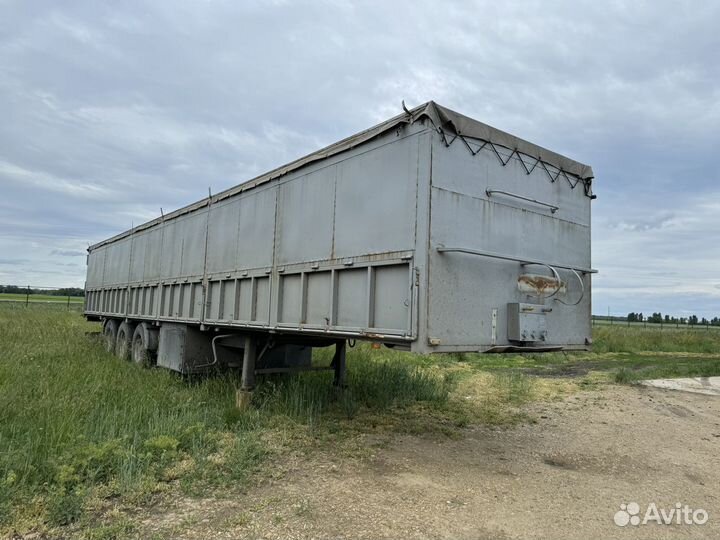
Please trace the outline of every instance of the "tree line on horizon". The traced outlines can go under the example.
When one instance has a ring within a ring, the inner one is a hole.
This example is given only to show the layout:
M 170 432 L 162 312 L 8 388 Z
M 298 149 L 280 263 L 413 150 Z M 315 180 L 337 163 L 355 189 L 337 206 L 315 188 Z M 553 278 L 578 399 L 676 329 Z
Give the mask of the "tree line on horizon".
M 676 317 L 668 315 L 663 315 L 659 312 L 653 314 L 649 316 L 645 316 L 642 312 L 636 313 L 631 311 L 626 317 L 627 322 L 644 322 L 658 324 L 673 324 L 713 326 L 720 326 L 720 317 L 715 317 L 709 320 L 704 317 L 700 318 L 696 315 L 691 315 L 687 317 Z
M 53 289 L 32 288 L 32 287 L 12 285 L 0 285 L 0 293 L 15 294 L 40 294 L 54 296 L 59 296 L 84 297 L 84 291 L 82 288 L 72 287 Z

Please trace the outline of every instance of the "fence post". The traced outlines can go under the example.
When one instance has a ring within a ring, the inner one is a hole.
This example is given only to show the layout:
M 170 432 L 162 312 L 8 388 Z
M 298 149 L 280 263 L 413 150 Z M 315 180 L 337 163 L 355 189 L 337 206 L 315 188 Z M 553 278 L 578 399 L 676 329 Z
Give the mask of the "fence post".
M 71 310 L 70 309 L 70 296 L 68 293 L 67 302 L 67 311 Z
M 28 284 L 27 288 L 26 297 L 26 308 L 29 304 L 30 287 Z

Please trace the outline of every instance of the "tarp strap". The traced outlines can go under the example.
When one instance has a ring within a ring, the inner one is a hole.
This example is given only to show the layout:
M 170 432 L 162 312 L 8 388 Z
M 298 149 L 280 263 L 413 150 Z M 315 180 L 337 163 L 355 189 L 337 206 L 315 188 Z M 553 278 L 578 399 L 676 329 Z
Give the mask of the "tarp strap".
M 473 137 L 467 137 L 462 134 L 454 127 L 453 123 L 448 121 L 441 125 L 437 125 L 432 115 L 423 110 L 418 114 L 413 115 L 404 106 L 404 109 L 408 116 L 408 122 L 412 123 L 420 118 L 427 118 L 440 135 L 446 147 L 451 146 L 458 138 L 462 141 L 469 152 L 474 156 L 489 145 L 495 155 L 503 166 L 507 165 L 515 155 L 518 158 L 526 172 L 528 176 L 534 171 L 539 163 L 552 183 L 556 182 L 561 176 L 567 180 L 569 186 L 573 189 L 582 181 L 585 195 L 591 198 L 595 198 L 591 191 L 592 178 L 583 178 L 547 163 L 539 157 L 535 157 L 520 151 L 516 148 L 512 149 L 500 144 L 494 143 L 492 141 Z M 497 148 L 511 150 L 509 155 L 505 160 Z M 525 158 L 534 161 L 530 168 L 527 164 Z M 452 134 L 452 138 L 448 140 L 448 131 Z M 549 165 L 558 172 L 551 172 Z M 443 124 L 451 128 L 448 130 L 444 129 Z M 470 142 L 478 146 L 475 150 Z
M 552 172 L 548 166 L 548 164 L 538 157 L 534 157 L 523 153 L 516 149 L 513 149 L 507 158 L 503 158 L 498 149 L 499 148 L 510 150 L 502 145 L 501 145 L 482 139 L 469 138 L 453 131 L 453 136 L 449 141 L 445 130 L 441 128 L 436 128 L 441 137 L 446 147 L 451 146 L 454 141 L 459 138 L 468 150 L 473 156 L 477 155 L 481 150 L 488 146 L 503 166 L 506 166 L 515 155 L 522 165 L 527 175 L 530 175 L 538 165 L 541 165 L 551 182 L 554 183 L 562 176 L 567 181 L 572 190 L 581 182 L 584 184 L 586 196 L 591 196 L 590 187 L 591 183 L 591 179 L 583 179 L 562 169 Z M 532 166 L 528 166 L 525 159 L 532 160 Z M 477 148 L 473 148 L 472 143 L 478 145 Z

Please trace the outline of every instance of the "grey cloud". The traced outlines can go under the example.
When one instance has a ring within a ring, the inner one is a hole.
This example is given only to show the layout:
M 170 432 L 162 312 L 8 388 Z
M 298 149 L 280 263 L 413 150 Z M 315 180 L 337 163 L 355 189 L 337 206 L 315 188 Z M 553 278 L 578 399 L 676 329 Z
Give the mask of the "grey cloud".
M 53 249 L 50 254 L 55 255 L 72 257 L 79 256 L 84 256 L 88 253 L 86 252 L 74 250 L 67 250 Z
M 594 218 L 594 265 L 601 270 L 593 305 L 602 307 L 611 301 L 620 310 L 636 310 L 642 284 L 653 286 L 657 309 L 697 298 L 678 291 L 677 283 L 690 283 L 705 294 L 717 290 L 711 283 L 720 254 L 707 233 L 717 230 L 720 199 L 714 153 L 720 145 L 720 64 L 714 59 L 720 47 L 720 4 L 688 2 L 579 1 L 561 5 L 530 1 L 445 3 L 439 2 L 256 2 L 167 0 L 81 3 L 4 1 L 0 30 L 0 221 L 0 251 L 30 260 L 40 285 L 82 285 L 85 267 L 62 268 L 46 255 L 54 249 L 74 251 L 157 215 L 161 206 L 168 211 L 238 183 L 400 112 L 400 99 L 412 105 L 431 99 L 594 166 L 596 172 Z M 5 267 L 0 279 L 26 279 Z

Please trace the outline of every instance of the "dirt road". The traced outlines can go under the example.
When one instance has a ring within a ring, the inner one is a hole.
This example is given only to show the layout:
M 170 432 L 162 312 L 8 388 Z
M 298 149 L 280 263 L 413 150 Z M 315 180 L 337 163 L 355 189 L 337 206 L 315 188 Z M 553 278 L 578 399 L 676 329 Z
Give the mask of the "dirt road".
M 509 428 L 470 428 L 461 440 L 403 436 L 384 443 L 368 438 L 363 442 L 370 450 L 367 459 L 341 459 L 328 454 L 286 463 L 283 477 L 262 483 L 237 500 L 180 501 L 177 507 L 146 521 L 146 531 L 181 538 L 298 538 L 508 539 L 521 538 L 720 538 L 720 397 L 641 387 L 610 386 L 598 391 L 584 392 L 560 402 L 531 405 L 530 412 L 537 422 Z M 650 502 L 668 513 L 678 503 L 708 512 L 707 524 L 655 524 L 617 526 L 613 518 L 623 504 L 638 503 L 642 520 Z

